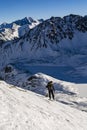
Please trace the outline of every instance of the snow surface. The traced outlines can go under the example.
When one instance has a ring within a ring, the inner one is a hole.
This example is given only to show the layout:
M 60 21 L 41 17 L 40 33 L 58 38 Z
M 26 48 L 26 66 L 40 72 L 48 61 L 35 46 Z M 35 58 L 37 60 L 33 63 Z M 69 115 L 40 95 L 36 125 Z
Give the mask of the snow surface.
M 76 109 L 58 102 L 54 101 L 50 101 L 46 98 L 45 97 L 35 93 L 9 85 L 2 81 L 0 81 L 0 130 L 46 130 L 69 130 L 87 130 L 87 113 Z

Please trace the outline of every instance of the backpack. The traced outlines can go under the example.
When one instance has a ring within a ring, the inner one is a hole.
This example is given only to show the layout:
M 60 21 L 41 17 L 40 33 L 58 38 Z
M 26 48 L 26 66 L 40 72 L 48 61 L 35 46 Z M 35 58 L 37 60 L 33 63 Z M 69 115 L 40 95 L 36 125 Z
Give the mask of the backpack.
M 49 89 L 47 90 L 53 90 L 53 86 L 52 82 L 49 82 L 46 87 L 47 88 Z

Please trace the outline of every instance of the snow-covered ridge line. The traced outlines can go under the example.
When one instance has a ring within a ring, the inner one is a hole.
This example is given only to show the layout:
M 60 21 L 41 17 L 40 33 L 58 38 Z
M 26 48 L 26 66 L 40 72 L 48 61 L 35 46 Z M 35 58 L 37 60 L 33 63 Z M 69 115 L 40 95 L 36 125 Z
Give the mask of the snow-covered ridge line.
M 86 26 L 87 20 L 87 16 L 81 17 L 83 16 L 73 15 L 68 15 L 70 16 L 66 16 L 62 18 L 58 17 L 51 17 L 51 18 L 46 20 L 40 24 L 32 30 L 30 32 L 27 36 L 27 38 L 31 44 L 33 44 L 32 50 L 34 47 L 35 49 L 40 48 L 48 48 L 49 46 L 56 51 L 56 50 L 60 50 L 56 48 L 58 45 L 58 43 L 60 48 L 62 47 L 60 46 L 64 47 L 62 46 L 66 47 L 66 48 L 72 46 L 68 44 L 72 44 L 73 47 L 74 46 L 76 45 L 73 45 L 73 40 L 74 39 L 75 39 L 75 43 L 74 44 L 78 44 L 79 43 L 76 43 L 79 37 L 78 35 L 81 33 L 81 35 L 85 35 L 85 32 L 87 36 L 87 24 Z M 66 42 L 67 42 L 69 43 L 66 44 Z M 62 43 L 63 45 L 61 45 Z M 65 43 L 65 46 L 64 44 Z
M 44 20 L 35 20 L 30 17 L 26 17 L 20 20 L 15 21 L 11 23 L 4 23 L 0 25 L 0 42 L 2 41 L 5 42 L 3 41 L 13 40 L 14 39 L 22 36 L 26 33 L 31 29 L 33 28 L 42 22 Z
M 17 25 L 22 26 L 26 24 L 32 25 L 32 23 L 36 23 L 40 21 L 41 23 L 43 20 L 44 19 L 36 20 L 32 19 L 34 18 L 29 17 L 25 17 L 25 18 L 18 20 L 14 21 L 11 23 L 6 23 L 6 22 L 1 24 L 0 27 L 0 29 L 8 28 L 12 28 L 14 23 Z
M 15 25 L 17 24 L 13 22 L 14 28 L 12 29 L 16 30 L 13 32 L 12 30 L 12 39 L 14 34 L 14 32 L 16 37 L 18 36 L 16 35 L 24 36 L 22 35 L 27 34 L 22 38 L 21 39 L 18 44 L 21 46 L 25 46 L 24 44 L 28 44 L 27 45 L 28 50 L 37 50 L 41 48 L 43 48 L 43 52 L 45 47 L 45 51 L 47 47 L 49 50 L 48 54 L 49 53 L 51 53 L 51 50 L 56 52 L 60 51 L 61 48 L 65 49 L 65 54 L 68 49 L 69 49 L 69 52 L 67 53 L 70 53 L 70 51 L 74 53 L 78 53 L 77 47 L 79 46 L 83 47 L 86 43 L 87 37 L 86 39 L 87 31 L 87 25 L 86 27 L 87 18 L 86 16 L 82 17 L 83 16 L 73 15 L 68 15 L 70 16 L 66 16 L 63 18 L 57 17 L 53 17 L 49 19 L 44 21 L 37 26 L 32 29 L 29 32 L 29 27 L 28 29 L 29 24 L 26 24 L 20 28 L 18 27 L 22 24 Z M 6 39 L 10 38 L 9 30 L 6 34 L 7 35 Z M 4 33 L 2 36 L 0 37 L 6 38 L 5 37 Z M 22 22 L 23 21 L 25 23 L 23 18 Z M 19 19 L 19 23 L 21 22 Z M 2 42 L 2 38 L 0 42 Z M 32 21 L 34 21 L 33 19 Z M 33 24 L 32 22 L 31 24 Z M 22 47 L 24 48 L 26 47 Z M 0 44 L 3 44 L 1 43 Z M 28 45 L 29 44 L 31 45 Z

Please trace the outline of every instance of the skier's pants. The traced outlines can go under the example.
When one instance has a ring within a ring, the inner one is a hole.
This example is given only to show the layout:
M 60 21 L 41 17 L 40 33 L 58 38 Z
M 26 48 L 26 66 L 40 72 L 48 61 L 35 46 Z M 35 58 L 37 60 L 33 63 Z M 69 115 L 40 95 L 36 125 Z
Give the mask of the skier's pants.
M 54 100 L 54 94 L 53 90 L 49 90 L 49 97 L 51 100 L 51 95 Z

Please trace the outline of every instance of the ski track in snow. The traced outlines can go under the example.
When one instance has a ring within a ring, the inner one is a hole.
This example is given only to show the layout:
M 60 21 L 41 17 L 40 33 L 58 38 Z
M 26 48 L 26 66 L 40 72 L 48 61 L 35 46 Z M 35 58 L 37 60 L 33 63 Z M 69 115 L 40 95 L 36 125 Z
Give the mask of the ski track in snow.
M 46 99 L 45 97 L 34 93 L 29 91 L 26 91 L 23 89 L 12 87 L 4 82 L 0 82 L 0 130 L 46 130 L 75 130 L 87 130 L 87 113 L 70 107 L 61 103 L 54 101 L 49 101 L 47 97 Z

